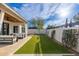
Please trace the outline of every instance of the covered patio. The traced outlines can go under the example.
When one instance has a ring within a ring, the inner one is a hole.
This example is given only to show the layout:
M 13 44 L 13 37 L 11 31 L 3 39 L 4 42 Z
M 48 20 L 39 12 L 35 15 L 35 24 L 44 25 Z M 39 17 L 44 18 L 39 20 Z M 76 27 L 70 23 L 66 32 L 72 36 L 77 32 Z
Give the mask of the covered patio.
M 12 9 L 5 4 L 0 4 L 0 40 L 1 44 L 3 42 L 13 42 L 11 43 L 18 41 L 18 38 L 22 38 L 21 39 L 27 36 L 26 34 L 27 32 L 27 23 L 23 17 L 22 17 Z

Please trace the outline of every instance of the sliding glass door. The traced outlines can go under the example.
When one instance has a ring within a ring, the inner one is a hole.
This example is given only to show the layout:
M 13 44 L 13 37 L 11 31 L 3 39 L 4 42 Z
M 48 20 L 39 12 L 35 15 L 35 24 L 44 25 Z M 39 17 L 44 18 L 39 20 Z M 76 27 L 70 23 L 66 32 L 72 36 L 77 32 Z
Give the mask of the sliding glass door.
M 9 24 L 7 23 L 3 23 L 2 30 L 2 35 L 9 35 Z

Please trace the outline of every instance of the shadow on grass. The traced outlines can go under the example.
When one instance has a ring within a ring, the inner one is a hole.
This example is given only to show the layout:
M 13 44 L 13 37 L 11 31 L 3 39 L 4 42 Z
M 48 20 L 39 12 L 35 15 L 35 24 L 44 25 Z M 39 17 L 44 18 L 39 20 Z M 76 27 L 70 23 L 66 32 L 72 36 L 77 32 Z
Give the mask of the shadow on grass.
M 35 49 L 34 53 L 36 54 L 40 54 L 39 45 L 39 41 L 37 44 L 36 42 Z
M 59 54 L 66 53 L 70 53 L 67 48 L 64 47 L 58 44 L 54 41 L 50 39 L 47 35 L 40 35 L 40 42 L 39 42 L 41 46 L 40 47 L 42 51 L 43 54 Z

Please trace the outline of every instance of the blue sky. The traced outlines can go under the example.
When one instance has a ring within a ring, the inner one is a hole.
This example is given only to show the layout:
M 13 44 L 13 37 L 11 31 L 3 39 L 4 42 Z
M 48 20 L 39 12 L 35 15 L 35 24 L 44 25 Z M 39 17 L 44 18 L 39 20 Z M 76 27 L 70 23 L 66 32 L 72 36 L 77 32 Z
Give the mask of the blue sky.
M 69 22 L 71 18 L 72 19 L 74 15 L 78 13 L 79 11 L 79 4 L 69 3 L 70 4 L 66 3 L 62 4 L 64 3 L 59 4 L 61 3 L 8 3 L 9 6 L 15 10 L 26 19 L 30 22 L 28 23 L 30 27 L 31 26 L 30 21 L 33 19 L 31 18 L 42 17 L 44 20 L 44 28 L 45 28 L 49 25 L 58 25 L 56 26 L 60 25 L 65 24 L 66 18 L 70 18 L 68 20 Z

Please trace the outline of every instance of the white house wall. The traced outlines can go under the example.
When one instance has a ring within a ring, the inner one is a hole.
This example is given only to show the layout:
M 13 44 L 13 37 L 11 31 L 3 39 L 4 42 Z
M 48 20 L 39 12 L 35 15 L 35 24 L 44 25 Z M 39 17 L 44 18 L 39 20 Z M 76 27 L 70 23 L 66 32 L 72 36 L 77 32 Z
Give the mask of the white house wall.
M 3 22 L 9 23 L 9 34 L 12 34 L 13 32 L 13 26 L 19 26 L 19 33 L 22 33 L 22 24 L 20 23 L 15 23 L 8 21 L 3 20 L 5 21 Z

